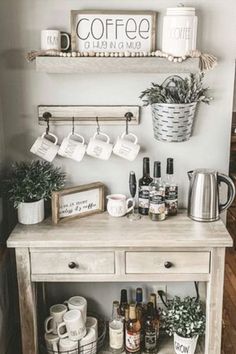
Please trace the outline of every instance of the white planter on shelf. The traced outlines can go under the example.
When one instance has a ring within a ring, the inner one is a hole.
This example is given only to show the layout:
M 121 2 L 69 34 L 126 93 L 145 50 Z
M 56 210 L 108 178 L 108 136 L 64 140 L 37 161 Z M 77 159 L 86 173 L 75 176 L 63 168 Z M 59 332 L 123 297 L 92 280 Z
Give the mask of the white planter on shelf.
M 182 353 L 190 354 L 194 354 L 196 349 L 197 344 L 198 336 L 191 338 L 186 338 L 182 337 L 175 333 L 174 334 L 174 349 L 176 354 L 184 354 Z
M 36 224 L 42 222 L 44 219 L 44 199 L 42 199 L 36 202 L 34 202 L 20 203 L 18 207 L 18 219 L 19 223 L 28 225 L 32 224 Z

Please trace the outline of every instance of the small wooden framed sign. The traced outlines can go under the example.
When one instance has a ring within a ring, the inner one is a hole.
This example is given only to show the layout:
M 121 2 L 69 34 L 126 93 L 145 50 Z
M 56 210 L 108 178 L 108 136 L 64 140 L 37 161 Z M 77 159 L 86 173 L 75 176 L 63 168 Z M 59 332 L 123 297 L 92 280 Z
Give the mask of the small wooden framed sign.
M 82 52 L 146 52 L 155 51 L 156 43 L 156 12 L 148 11 L 87 11 L 71 10 L 71 17 L 72 50 Z
M 105 185 L 99 182 L 95 182 L 97 183 L 93 183 L 76 187 L 64 189 L 64 190 L 52 193 L 52 218 L 53 224 L 57 224 L 61 221 L 65 221 L 70 220 L 74 218 L 79 218 L 102 212 L 105 210 Z

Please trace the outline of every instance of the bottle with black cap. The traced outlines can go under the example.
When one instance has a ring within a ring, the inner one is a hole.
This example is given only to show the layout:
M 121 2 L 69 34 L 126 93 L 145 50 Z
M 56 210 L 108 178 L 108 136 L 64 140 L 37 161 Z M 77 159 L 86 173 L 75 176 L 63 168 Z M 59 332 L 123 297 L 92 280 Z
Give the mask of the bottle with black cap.
M 148 215 L 149 209 L 149 194 L 150 186 L 149 188 L 150 183 L 154 180 L 150 177 L 150 162 L 148 157 L 144 157 L 143 160 L 143 176 L 140 180 L 139 178 L 139 213 L 142 215 Z
M 173 158 L 168 158 L 167 161 L 167 166 L 166 173 L 167 175 L 165 185 L 165 197 L 166 211 L 167 215 L 172 216 L 176 215 L 177 214 L 178 206 L 178 186 L 176 182 L 175 183 L 174 172 L 174 162 Z
M 154 165 L 154 176 L 153 181 L 150 185 L 150 196 L 149 215 L 151 220 L 154 221 L 161 221 L 165 219 L 166 218 L 165 197 L 165 188 L 161 179 L 161 162 L 155 160 Z

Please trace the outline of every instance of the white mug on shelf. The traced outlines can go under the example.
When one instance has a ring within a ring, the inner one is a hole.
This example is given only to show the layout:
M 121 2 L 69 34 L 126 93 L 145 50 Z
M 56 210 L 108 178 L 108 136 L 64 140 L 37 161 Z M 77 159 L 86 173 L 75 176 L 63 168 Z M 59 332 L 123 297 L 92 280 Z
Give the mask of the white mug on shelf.
M 42 136 L 37 138 L 37 139 L 31 148 L 30 151 L 34 154 L 40 157 L 49 162 L 52 162 L 56 155 L 57 155 L 59 148 L 58 144 L 57 146 L 58 139 L 54 134 L 50 133 L 46 134 L 45 132 Z M 53 142 L 45 137 L 49 136 L 53 137 L 54 141 L 55 142 Z
M 100 132 L 101 133 L 97 133 L 97 131 L 92 138 L 91 137 L 86 151 L 88 155 L 96 158 L 104 160 L 108 160 L 110 157 L 112 152 L 113 146 L 110 142 L 110 139 L 108 135 Z M 105 137 L 106 139 L 106 141 L 100 139 L 101 137 Z
M 95 330 L 92 328 L 88 328 L 87 331 L 86 336 L 81 339 L 79 343 L 79 348 L 80 354 L 88 354 L 86 353 L 92 354 L 96 354 L 97 350 L 97 339 Z
M 75 297 L 71 297 L 68 301 L 63 302 L 68 306 L 69 310 L 78 310 L 81 312 L 83 319 L 84 323 L 86 323 L 87 317 L 87 301 L 84 297 L 80 296 L 73 296 Z
M 50 315 L 45 321 L 45 332 L 49 334 L 50 333 L 54 334 L 55 336 L 57 333 L 57 328 L 59 324 L 63 322 L 63 317 L 68 310 L 66 306 L 63 304 L 57 304 L 50 307 Z
M 108 201 L 107 206 L 107 210 L 110 215 L 114 217 L 120 217 L 125 215 L 130 212 L 133 208 L 133 200 L 132 198 L 127 199 L 125 195 L 121 194 L 113 194 L 107 196 Z M 132 202 L 132 206 L 130 207 L 128 206 L 130 202 L 131 204 Z
M 57 353 L 58 351 L 58 347 L 59 339 L 58 335 L 55 335 L 51 333 L 45 333 L 44 337 L 45 339 L 46 346 L 47 348 L 48 354 Z
M 59 30 L 42 30 L 41 33 L 41 50 L 56 50 L 61 51 L 61 50 L 65 51 L 69 49 L 70 45 L 70 35 L 64 32 L 60 32 Z M 62 44 L 61 44 L 63 36 L 66 40 L 66 46 L 62 48 Z
M 96 340 L 98 337 L 98 322 L 97 318 L 91 316 L 87 316 L 86 324 L 86 328 L 89 329 L 91 328 L 95 330 Z
M 70 339 L 66 338 L 64 339 L 60 339 L 59 344 L 59 353 L 74 354 L 78 354 L 78 342 L 76 341 L 71 341 Z
M 138 144 L 138 140 L 137 136 L 131 133 L 128 134 L 127 135 L 125 131 L 117 140 L 115 145 L 113 149 L 113 153 L 120 157 L 121 157 L 130 161 L 134 161 L 138 154 L 140 150 L 140 145 Z M 133 141 L 127 139 L 127 137 L 131 137 L 135 140 Z
M 57 329 L 58 336 L 61 338 L 68 338 L 73 341 L 77 341 L 82 339 L 86 334 L 86 330 L 85 323 L 82 316 L 81 312 L 78 310 L 71 310 L 66 313 L 65 314 L 63 318 L 64 322 L 60 323 Z M 66 333 L 61 334 L 61 329 L 63 329 L 66 328 Z
M 86 150 L 85 140 L 84 137 L 76 133 L 71 133 L 65 138 L 64 138 L 58 152 L 59 155 L 68 158 L 72 159 L 78 162 L 82 160 L 85 154 Z M 78 138 L 82 141 L 75 140 L 75 138 Z

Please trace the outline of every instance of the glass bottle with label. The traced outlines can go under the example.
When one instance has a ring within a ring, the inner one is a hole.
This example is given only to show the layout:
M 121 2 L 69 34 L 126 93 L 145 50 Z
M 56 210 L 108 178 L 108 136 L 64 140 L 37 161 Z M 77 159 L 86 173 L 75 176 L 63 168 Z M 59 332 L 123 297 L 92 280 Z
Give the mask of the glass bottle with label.
M 128 304 L 127 291 L 126 289 L 122 289 L 121 292 L 120 301 L 120 305 L 119 310 L 120 316 L 124 317 L 123 318 L 124 320 L 125 314 L 125 309 L 128 308 Z
M 139 320 L 137 319 L 136 314 L 136 305 L 134 304 L 130 304 L 129 311 L 129 320 L 126 325 L 125 338 L 125 346 L 126 352 L 127 354 L 132 353 L 140 353 L 141 349 L 141 324 Z
M 155 319 L 154 312 L 153 303 L 151 302 L 150 301 L 147 305 L 147 313 L 145 317 L 144 328 L 144 351 L 147 353 L 152 353 L 156 351 L 157 345 L 157 335 L 155 323 Z
M 155 161 L 154 164 L 154 177 L 153 181 L 150 185 L 150 196 L 149 215 L 151 220 L 154 221 L 160 221 L 165 219 L 166 218 L 165 197 L 165 188 L 162 182 L 161 177 L 161 164 L 159 161 Z
M 140 180 L 139 178 L 139 213 L 142 215 L 148 215 L 149 209 L 149 192 L 150 186 L 149 188 L 150 183 L 154 180 L 150 177 L 150 162 L 148 157 L 145 157 L 143 160 L 143 176 Z
M 155 293 L 151 293 L 150 296 L 150 301 L 153 305 L 154 315 L 154 321 L 156 330 L 157 338 L 159 338 L 160 322 L 160 317 L 159 312 L 157 308 L 156 295 Z
M 144 310 L 143 297 L 143 293 L 142 288 L 137 288 L 136 291 L 136 312 L 137 318 L 140 322 L 141 326 L 141 335 L 140 339 L 141 343 L 141 349 L 143 346 L 143 337 L 144 339 L 143 332 L 143 324 Z
M 118 354 L 119 354 L 123 351 L 124 347 L 124 326 L 122 317 L 119 314 L 119 302 L 114 300 L 113 304 L 112 317 L 109 323 L 109 343 L 110 349 L 113 353 Z
M 178 187 L 174 177 L 174 161 L 172 158 L 168 158 L 167 161 L 167 168 L 166 172 L 167 174 L 165 186 L 165 197 L 166 211 L 167 215 L 173 216 L 177 214 L 178 206 Z

